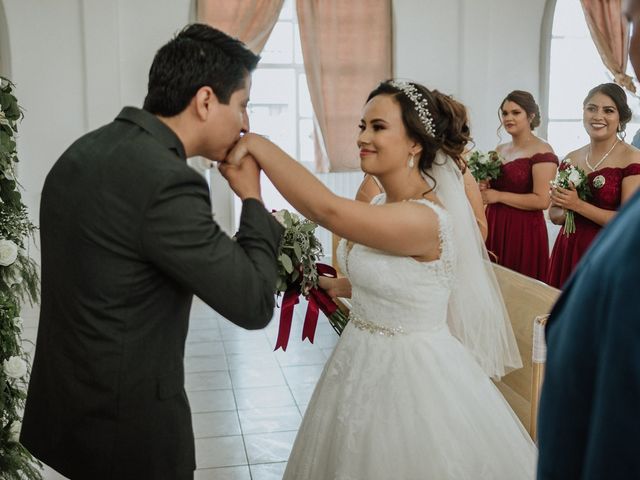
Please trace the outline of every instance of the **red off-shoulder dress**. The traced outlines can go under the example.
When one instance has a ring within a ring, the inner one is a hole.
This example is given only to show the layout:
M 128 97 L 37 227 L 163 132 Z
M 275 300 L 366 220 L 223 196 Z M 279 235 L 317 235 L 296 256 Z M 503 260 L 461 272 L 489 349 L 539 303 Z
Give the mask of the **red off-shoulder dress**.
M 564 233 L 564 226 L 560 231 L 553 248 L 550 261 L 549 273 L 547 283 L 558 288 L 562 287 L 602 227 L 596 223 L 576 213 L 574 215 L 576 231 L 567 237 Z M 617 210 L 621 204 L 622 182 L 625 177 L 640 174 L 640 164 L 633 163 L 624 168 L 614 167 L 606 167 L 592 172 L 587 175 L 592 196 L 588 201 L 597 207 L 609 210 Z M 595 187 L 602 184 L 602 178 L 605 183 L 599 188 Z
M 487 205 L 486 213 L 488 224 L 488 235 L 486 243 L 487 249 L 495 255 L 494 260 L 499 264 L 528 276 L 545 282 L 547 278 L 549 256 L 548 237 L 546 224 L 542 210 L 524 210 L 500 203 Z M 558 159 L 556 155 L 550 152 L 536 154 L 529 158 L 519 158 L 502 165 L 501 174 L 498 179 L 491 181 L 491 188 L 501 191 L 522 194 L 533 193 L 533 178 L 532 169 L 535 164 L 548 162 L 558 165 Z

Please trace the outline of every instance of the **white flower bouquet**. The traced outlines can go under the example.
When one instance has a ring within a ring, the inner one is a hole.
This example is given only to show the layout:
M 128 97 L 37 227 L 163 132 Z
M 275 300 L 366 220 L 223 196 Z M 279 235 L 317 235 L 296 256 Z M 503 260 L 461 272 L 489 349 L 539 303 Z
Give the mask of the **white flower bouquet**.
M 586 201 L 591 195 L 587 180 L 587 176 L 584 170 L 572 164 L 570 158 L 566 158 L 561 161 L 555 177 L 551 182 L 552 188 L 559 188 L 568 189 L 575 188 L 578 197 Z M 573 211 L 567 209 L 564 225 L 564 235 L 568 237 L 576 231 L 574 213 Z
M 331 266 L 317 262 L 323 255 L 322 245 L 315 235 L 316 224 L 284 209 L 273 213 L 274 217 L 284 226 L 285 230 L 280 243 L 278 255 L 278 278 L 275 292 L 279 295 L 283 294 L 278 338 L 275 349 L 282 348 L 286 351 L 292 321 L 293 309 L 298 302 L 300 294 L 307 299 L 309 303 L 305 319 L 302 339 L 308 338 L 313 343 L 319 310 L 323 312 L 336 332 L 340 335 L 349 319 L 336 305 L 325 291 L 318 287 L 318 275 L 336 277 L 336 271 Z
M 478 181 L 486 181 L 499 178 L 501 172 L 501 167 L 503 163 L 503 159 L 496 151 L 492 150 L 485 153 L 475 149 L 471 154 L 467 162 L 467 164 L 474 178 Z

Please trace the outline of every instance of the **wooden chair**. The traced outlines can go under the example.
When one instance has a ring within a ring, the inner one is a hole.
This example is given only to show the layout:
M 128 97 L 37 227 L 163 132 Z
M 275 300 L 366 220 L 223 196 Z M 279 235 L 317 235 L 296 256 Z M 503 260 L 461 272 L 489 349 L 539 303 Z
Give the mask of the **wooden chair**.
M 534 440 L 536 439 L 538 405 L 544 370 L 544 352 L 536 352 L 536 362 L 533 362 L 534 330 L 538 337 L 543 331 L 547 316 L 561 291 L 544 283 L 498 265 L 494 265 L 494 270 L 505 301 L 524 367 L 504 376 L 501 380 L 495 383 Z M 536 346 L 544 348 L 543 341 Z

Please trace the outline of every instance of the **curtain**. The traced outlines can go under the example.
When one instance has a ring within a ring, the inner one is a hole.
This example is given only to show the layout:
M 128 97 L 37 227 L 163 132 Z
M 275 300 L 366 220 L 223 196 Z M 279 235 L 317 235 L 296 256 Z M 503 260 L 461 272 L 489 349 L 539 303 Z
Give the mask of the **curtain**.
M 297 0 L 297 12 L 300 29 L 301 43 L 308 85 L 316 119 L 315 129 L 316 155 L 316 172 L 359 170 L 359 161 L 356 140 L 361 111 L 369 92 L 381 81 L 392 76 L 392 31 L 391 0 Z
M 614 76 L 614 81 L 632 92 L 637 91 L 631 77 L 626 73 L 629 39 L 629 33 L 627 21 L 623 18 L 621 0 L 581 0 L 583 10 L 593 40 L 605 66 Z
M 197 21 L 207 24 L 243 41 L 253 53 L 260 53 L 266 43 L 273 28 L 279 16 L 284 0 L 197 0 Z

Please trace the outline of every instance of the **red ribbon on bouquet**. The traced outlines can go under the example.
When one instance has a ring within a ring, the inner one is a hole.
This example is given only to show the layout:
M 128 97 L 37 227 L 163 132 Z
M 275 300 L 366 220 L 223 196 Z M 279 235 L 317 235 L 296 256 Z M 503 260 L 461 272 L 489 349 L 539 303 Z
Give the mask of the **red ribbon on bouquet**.
M 303 326 L 302 336 L 302 340 L 309 339 L 313 344 L 319 314 L 319 310 L 328 316 L 335 312 L 338 307 L 324 290 L 315 287 L 309 290 L 307 297 L 308 305 Z M 287 347 L 291 329 L 293 312 L 294 306 L 299 303 L 299 298 L 301 294 L 299 284 L 285 292 L 282 303 L 278 336 L 274 351 L 281 347 L 285 352 Z M 336 270 L 331 266 L 317 262 L 316 266 L 319 276 L 325 276 L 335 278 L 337 274 Z

